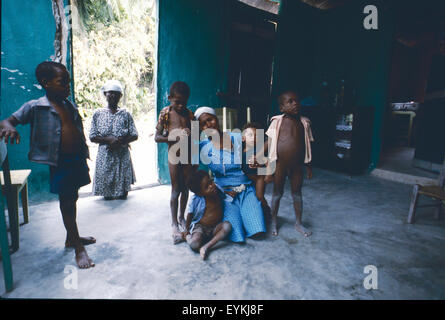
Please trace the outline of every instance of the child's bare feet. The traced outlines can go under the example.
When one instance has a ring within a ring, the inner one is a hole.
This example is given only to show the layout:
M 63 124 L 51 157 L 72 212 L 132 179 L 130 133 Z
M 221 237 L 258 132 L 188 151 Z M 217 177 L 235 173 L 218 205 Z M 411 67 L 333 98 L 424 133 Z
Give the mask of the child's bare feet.
M 183 217 L 179 217 L 179 224 L 180 228 L 184 231 L 186 231 L 186 222 L 184 218 Z
M 308 237 L 312 235 L 312 232 L 306 228 L 304 227 L 300 224 L 296 223 L 295 226 L 296 230 L 303 234 L 304 237 Z
M 96 239 L 93 237 L 80 237 L 81 242 L 84 246 L 96 243 Z M 70 243 L 68 240 L 66 240 L 65 245 L 65 247 L 75 247 L 75 245 Z
M 174 225 L 172 235 L 173 240 L 173 244 L 175 245 L 180 243 L 184 241 L 183 236 L 183 235 L 179 229 L 179 227 Z
M 266 222 L 267 223 L 271 221 L 271 209 L 269 205 L 268 205 L 266 201 L 265 201 L 261 204 L 264 216 L 264 218 Z
M 277 224 L 276 219 L 272 218 L 271 225 L 271 232 L 273 236 L 277 236 L 278 234 Z
M 208 247 L 204 246 L 200 248 L 200 256 L 201 256 L 203 260 L 207 260 L 206 259 L 208 255 Z
M 78 267 L 82 269 L 86 269 L 95 266 L 94 262 L 90 259 L 85 249 L 83 248 L 82 247 L 81 251 L 77 252 L 75 257 Z

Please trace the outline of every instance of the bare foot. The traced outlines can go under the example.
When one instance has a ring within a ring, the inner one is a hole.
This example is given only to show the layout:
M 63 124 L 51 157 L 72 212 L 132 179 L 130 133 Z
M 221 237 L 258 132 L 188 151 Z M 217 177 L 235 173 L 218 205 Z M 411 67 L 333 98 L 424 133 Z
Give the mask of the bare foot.
M 178 227 L 179 226 L 174 226 L 173 229 L 172 237 L 173 239 L 173 244 L 175 245 L 180 243 L 184 241 L 183 236 L 183 235 L 180 231 Z
M 272 218 L 271 225 L 271 231 L 273 236 L 277 236 L 278 234 L 277 224 L 276 220 Z
M 186 222 L 184 218 L 183 217 L 181 218 L 180 216 L 179 221 L 179 225 L 183 231 L 186 231 Z
M 80 239 L 83 246 L 88 245 L 96 243 L 96 239 L 93 237 L 80 237 Z M 75 247 L 75 245 L 68 242 L 70 241 L 66 240 L 65 245 L 65 247 Z
M 295 224 L 295 226 L 296 230 L 303 234 L 304 237 L 308 237 L 312 235 L 312 232 L 306 228 L 304 227 L 300 224 Z
M 78 267 L 82 269 L 86 269 L 95 266 L 94 262 L 90 259 L 85 249 L 83 248 L 81 251 L 76 253 L 76 257 L 75 257 Z
M 264 217 L 266 221 L 270 221 L 271 219 L 271 209 L 269 205 L 268 205 L 266 201 L 265 201 L 261 203 L 262 210 L 263 210 Z
M 203 260 L 207 260 L 206 259 L 208 255 L 208 248 L 204 246 L 202 248 L 201 246 L 200 252 L 200 256 L 201 256 Z

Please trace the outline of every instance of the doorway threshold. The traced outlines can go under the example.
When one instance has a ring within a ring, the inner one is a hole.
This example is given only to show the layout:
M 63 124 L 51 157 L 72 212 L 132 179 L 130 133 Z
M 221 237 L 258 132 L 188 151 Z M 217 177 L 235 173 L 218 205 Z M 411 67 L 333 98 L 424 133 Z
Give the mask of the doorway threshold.
M 388 180 L 405 184 L 413 185 L 417 184 L 424 185 L 437 185 L 437 179 L 428 178 L 405 173 L 402 173 L 384 169 L 376 168 L 370 174 L 377 177 Z
M 132 187 L 130 192 L 134 191 L 139 190 L 161 186 L 162 184 L 158 182 L 154 182 L 156 183 L 151 183 L 147 184 L 134 186 Z M 79 191 L 79 198 L 91 197 L 94 196 L 92 192 L 90 191 Z

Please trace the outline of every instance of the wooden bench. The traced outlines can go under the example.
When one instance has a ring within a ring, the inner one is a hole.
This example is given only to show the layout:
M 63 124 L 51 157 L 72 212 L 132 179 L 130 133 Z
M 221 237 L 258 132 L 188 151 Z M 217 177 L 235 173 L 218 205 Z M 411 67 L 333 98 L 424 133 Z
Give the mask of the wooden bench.
M 15 202 L 16 216 L 19 217 L 19 195 L 21 196 L 21 200 L 24 219 L 24 221 L 21 225 L 25 224 L 29 222 L 28 207 L 28 178 L 31 172 L 28 168 L 24 170 L 10 170 L 11 176 L 11 182 L 13 201 Z M 0 172 L 0 179 L 3 187 L 4 184 L 3 172 Z

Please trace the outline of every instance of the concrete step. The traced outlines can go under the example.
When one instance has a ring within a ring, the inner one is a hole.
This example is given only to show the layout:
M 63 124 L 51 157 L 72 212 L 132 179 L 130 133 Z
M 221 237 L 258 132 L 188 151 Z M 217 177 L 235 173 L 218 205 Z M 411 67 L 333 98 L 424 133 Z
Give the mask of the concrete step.
M 402 173 L 381 169 L 377 169 L 372 170 L 371 175 L 388 180 L 402 183 L 412 185 L 416 184 L 425 185 L 436 185 L 438 180 L 429 178 L 423 177 Z

